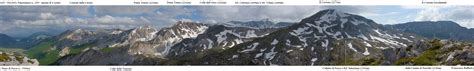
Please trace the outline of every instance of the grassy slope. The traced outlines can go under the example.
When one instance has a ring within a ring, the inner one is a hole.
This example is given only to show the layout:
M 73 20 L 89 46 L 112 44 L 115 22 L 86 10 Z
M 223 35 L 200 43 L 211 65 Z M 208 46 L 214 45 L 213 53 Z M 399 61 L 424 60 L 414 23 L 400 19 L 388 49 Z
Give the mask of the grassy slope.
M 25 50 L 21 48 L 10 48 L 0 47 L 0 52 L 14 53 L 22 54 L 23 56 L 23 53 Z
M 439 49 L 444 46 L 440 41 L 441 40 L 433 40 L 430 42 L 431 48 L 428 49 L 418 56 L 414 57 L 406 58 L 402 58 L 396 61 L 395 64 L 396 65 L 404 65 L 408 63 L 413 63 L 413 65 L 439 65 L 440 60 L 438 60 L 437 56 L 441 55 L 439 54 L 444 54 L 447 52 L 441 52 L 443 51 Z
M 54 42 L 50 41 L 45 41 L 47 42 L 42 42 L 38 45 L 31 48 L 25 52 L 28 56 L 29 57 L 34 58 L 39 60 L 37 61 L 39 61 L 41 65 L 45 65 L 50 64 L 54 62 L 58 59 L 59 59 L 59 55 L 58 57 L 60 51 L 55 49 L 53 49 L 53 46 Z

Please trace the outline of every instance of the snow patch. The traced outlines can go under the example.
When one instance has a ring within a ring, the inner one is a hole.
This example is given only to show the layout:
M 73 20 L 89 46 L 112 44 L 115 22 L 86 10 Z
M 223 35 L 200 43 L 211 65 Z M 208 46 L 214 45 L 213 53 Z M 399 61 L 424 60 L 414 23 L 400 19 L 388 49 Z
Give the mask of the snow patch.
M 307 25 L 311 27 L 313 27 L 317 29 L 319 33 L 323 33 L 323 31 L 321 27 L 308 23 L 304 23 Z
M 143 37 L 135 39 L 137 40 L 135 41 L 148 41 L 153 40 L 158 32 L 159 31 L 157 31 L 154 29 L 151 30 L 154 32 L 148 33 Z M 135 30 L 132 32 L 136 32 L 138 30 Z M 147 30 L 151 29 L 152 28 L 148 28 Z M 135 35 L 140 35 L 138 34 L 137 34 Z M 133 33 L 132 35 L 134 35 Z
M 344 28 L 345 23 L 349 20 L 347 19 L 340 19 L 341 21 L 341 28 Z
M 328 47 L 329 43 L 328 39 L 325 39 L 325 42 L 321 42 L 322 45 L 321 46 L 325 48 L 326 52 L 327 51 L 330 49 Z
M 263 54 L 264 53 L 259 53 L 257 54 L 256 54 L 254 58 L 258 58 L 262 56 Z
M 319 60 L 317 59 L 319 58 L 312 58 L 311 61 L 311 65 L 313 66 L 315 61 Z
M 333 14 L 328 14 L 330 13 L 326 12 L 327 13 L 322 16 L 316 21 L 317 23 L 328 22 L 336 20 L 336 18 L 337 16 Z
M 177 31 L 171 30 L 173 29 L 165 30 L 166 31 L 174 36 L 170 38 L 164 38 L 164 42 L 161 44 L 159 45 L 163 45 L 165 46 L 165 50 L 161 52 L 163 53 L 160 54 L 167 55 L 168 55 L 168 53 L 171 49 L 171 47 L 175 45 L 175 44 L 179 42 L 183 39 L 188 38 L 194 38 L 198 36 L 200 34 L 204 33 L 208 28 L 207 26 L 203 26 L 201 25 L 196 28 L 198 29 L 192 29 L 188 27 L 182 28 L 181 26 Z M 180 35 L 177 35 L 176 32 L 184 32 L 182 31 L 186 32 Z
M 355 20 L 350 22 L 353 24 L 356 25 L 362 24 L 365 24 L 365 22 L 357 20 Z
M 254 30 L 251 30 L 247 31 L 245 38 L 246 37 L 258 37 L 255 33 L 255 31 Z
M 405 47 L 408 45 L 398 42 L 399 41 L 389 40 L 382 38 L 374 36 L 373 35 L 372 39 L 385 43 L 393 45 L 401 46 Z
M 266 49 L 267 48 L 263 49 L 260 49 L 260 52 L 264 52 Z
M 246 47 L 250 49 L 246 49 L 240 52 L 245 52 L 254 51 L 255 49 L 259 44 L 260 43 L 252 43 L 254 44 Z
M 361 34 L 357 35 L 357 37 L 362 38 L 364 40 L 369 40 L 365 35 Z
M 446 62 L 453 59 L 455 52 L 451 52 L 450 54 L 449 52 L 449 55 L 447 59 L 445 60 Z
M 376 48 L 384 50 L 385 49 L 386 49 L 390 47 L 376 47 Z
M 348 43 L 348 47 L 354 51 L 354 52 L 358 52 L 355 48 L 354 49 L 352 43 Z
M 228 38 L 227 37 L 226 34 L 229 32 L 233 32 L 230 30 L 223 30 L 225 31 L 218 33 L 220 34 L 215 35 L 217 38 L 217 42 L 220 43 Z
M 287 39 L 285 44 L 288 46 L 291 46 L 291 41 L 288 39 Z
M 278 44 L 278 40 L 274 39 L 271 44 L 271 45 L 275 45 Z
M 339 11 L 335 11 L 338 16 L 342 17 L 346 17 L 351 16 L 349 14 Z
M 348 37 L 346 38 L 354 38 L 346 32 L 343 33 Z
M 196 30 L 192 30 L 191 28 L 180 28 L 180 31 L 185 31 L 186 33 L 187 34 L 179 35 L 183 38 L 194 38 L 198 36 L 200 34 L 204 33 L 205 31 L 208 27 L 206 26 L 199 26 L 199 28 L 198 26 Z
M 119 34 L 123 32 L 124 31 L 116 30 L 118 31 L 114 31 L 109 34 Z
M 364 46 L 371 47 L 372 47 L 372 45 L 365 41 L 363 43 L 366 45 Z
M 214 47 L 212 46 L 214 42 L 212 40 L 208 39 L 207 40 L 209 43 L 207 47 L 207 48 L 204 49 L 210 49 Z
M 234 55 L 233 54 L 232 59 L 238 58 L 240 56 L 238 55 Z
M 234 43 L 232 43 L 229 47 L 231 48 L 236 45 L 244 42 L 240 39 L 236 39 L 235 38 Z
M 291 49 L 289 50 L 287 50 L 286 53 L 292 52 L 294 50 Z
M 265 54 L 264 58 L 270 60 L 272 60 L 277 52 L 274 52 L 275 47 L 274 47 L 269 51 L 271 52 L 265 53 Z
M 296 36 L 300 35 L 301 34 L 310 34 L 313 32 L 311 31 L 306 32 L 304 31 L 310 28 L 308 27 L 302 27 L 304 28 L 299 28 L 295 30 L 292 31 L 294 32 L 290 32 L 291 35 Z
M 368 48 L 365 48 L 365 53 L 364 51 L 363 55 L 370 55 L 369 50 L 368 52 Z
M 385 43 L 389 43 L 388 44 L 397 46 L 406 47 L 407 45 L 403 43 L 393 40 L 396 39 L 403 39 L 403 38 L 396 35 L 397 34 L 393 35 L 388 34 L 384 33 L 381 33 L 380 30 L 377 29 L 373 31 L 375 32 L 382 37 L 377 37 L 375 36 L 371 38 L 375 38 L 374 39 Z M 410 42 L 410 40 L 407 41 Z
M 373 30 L 379 35 L 384 35 L 381 33 L 379 33 L 381 32 L 377 29 Z

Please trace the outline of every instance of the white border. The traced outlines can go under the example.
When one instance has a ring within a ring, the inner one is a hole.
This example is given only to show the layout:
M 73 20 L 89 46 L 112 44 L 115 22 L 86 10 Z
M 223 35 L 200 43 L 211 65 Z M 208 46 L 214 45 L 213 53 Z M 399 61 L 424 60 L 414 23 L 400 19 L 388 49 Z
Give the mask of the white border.
M 0 5 L 474 5 L 474 0 L 0 0 Z M 62 4 L 1 4 L 1 2 L 19 2 L 17 1 L 26 2 L 59 2 Z M 235 2 L 248 2 L 252 3 L 259 2 L 283 2 L 283 4 L 235 4 Z M 203 1 L 224 2 L 226 2 L 226 4 L 201 4 L 199 3 Z M 80 1 L 91 2 L 94 4 L 70 4 L 68 3 L 72 1 L 76 1 L 76 2 Z M 158 4 L 134 4 L 134 2 L 140 2 L 138 1 L 149 2 L 158 2 Z M 177 2 L 182 2 L 180 1 L 190 2 L 190 4 L 168 4 L 168 2 L 174 2 L 172 1 Z M 423 1 L 429 1 L 438 2 L 441 4 L 424 4 Z M 339 3 L 319 3 L 323 1 L 335 1 Z M 446 3 L 441 3 L 444 2 Z

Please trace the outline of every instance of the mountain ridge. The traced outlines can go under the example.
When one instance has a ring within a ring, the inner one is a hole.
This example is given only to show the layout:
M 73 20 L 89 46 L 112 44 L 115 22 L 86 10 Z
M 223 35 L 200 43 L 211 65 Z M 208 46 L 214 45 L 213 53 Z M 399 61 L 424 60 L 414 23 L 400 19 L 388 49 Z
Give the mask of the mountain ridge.
M 201 62 L 220 65 L 220 64 L 227 65 L 251 65 L 255 64 L 262 65 L 322 65 L 343 64 L 346 59 L 362 60 L 365 58 L 369 58 L 378 60 L 380 59 L 387 58 L 385 52 L 396 52 L 389 49 L 396 49 L 408 46 L 409 42 L 417 42 L 413 39 L 420 39 L 413 36 L 409 38 L 410 34 L 405 34 L 401 33 L 395 34 L 396 33 L 386 29 L 381 25 L 376 23 L 369 19 L 356 15 L 345 13 L 332 9 L 320 11 L 313 15 L 302 20 L 300 23 L 292 25 L 285 29 L 279 30 L 263 37 L 255 39 L 255 40 L 237 45 L 221 53 L 211 54 L 200 61 L 197 61 L 196 64 L 201 64 L 198 62 Z M 382 60 L 381 63 L 389 63 L 394 61 L 386 60 Z M 345 53 L 352 54 L 350 55 L 345 55 Z M 387 56 L 396 58 L 396 56 Z
M 425 37 L 435 39 L 433 38 L 444 39 L 453 40 L 464 41 L 473 42 L 474 40 L 474 29 L 470 29 L 465 27 L 463 27 L 456 23 L 452 21 L 418 21 L 416 22 L 410 22 L 398 24 L 390 25 L 385 25 L 385 27 L 394 29 L 400 31 L 417 34 Z
M 468 56 L 474 51 L 464 50 L 462 49 L 471 49 L 472 45 L 465 43 L 455 41 L 439 40 L 433 40 L 417 35 L 417 33 L 411 33 L 394 28 L 379 24 L 368 18 L 354 14 L 347 13 L 333 9 L 326 9 L 318 12 L 310 16 L 303 19 L 297 23 L 285 23 L 281 26 L 276 23 L 266 20 L 243 22 L 226 23 L 222 24 L 210 24 L 178 21 L 171 26 L 159 29 L 151 26 L 142 26 L 126 30 L 114 29 L 109 29 L 92 31 L 84 29 L 73 29 L 66 31 L 59 35 L 46 39 L 30 49 L 28 55 L 38 59 L 41 64 L 66 65 L 415 65 L 474 64 Z

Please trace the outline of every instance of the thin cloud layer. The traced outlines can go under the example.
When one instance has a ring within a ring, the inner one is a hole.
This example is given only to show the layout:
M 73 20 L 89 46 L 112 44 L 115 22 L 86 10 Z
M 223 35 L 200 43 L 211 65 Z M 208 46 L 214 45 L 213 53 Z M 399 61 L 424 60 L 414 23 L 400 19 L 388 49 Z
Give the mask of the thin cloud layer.
M 138 26 L 151 25 L 160 28 L 169 26 L 180 20 L 192 21 L 208 23 L 224 23 L 230 21 L 248 21 L 266 19 L 270 19 L 276 22 L 296 22 L 317 12 L 324 9 L 335 9 L 354 14 L 365 16 L 381 24 L 401 23 L 411 21 L 427 21 L 450 20 L 460 23 L 463 26 L 470 27 L 474 27 L 473 20 L 473 16 L 474 10 L 472 6 L 450 6 L 430 7 L 408 6 L 0 6 L 0 33 L 7 34 L 16 37 L 24 37 L 36 32 L 43 32 L 56 33 L 75 28 L 102 29 L 130 29 Z
M 446 21 L 444 20 L 453 21 L 458 23 L 462 26 L 464 26 L 470 28 L 474 28 L 474 6 L 426 6 L 416 7 L 409 6 L 403 8 L 410 9 L 414 9 L 419 10 L 415 16 L 415 21 Z

